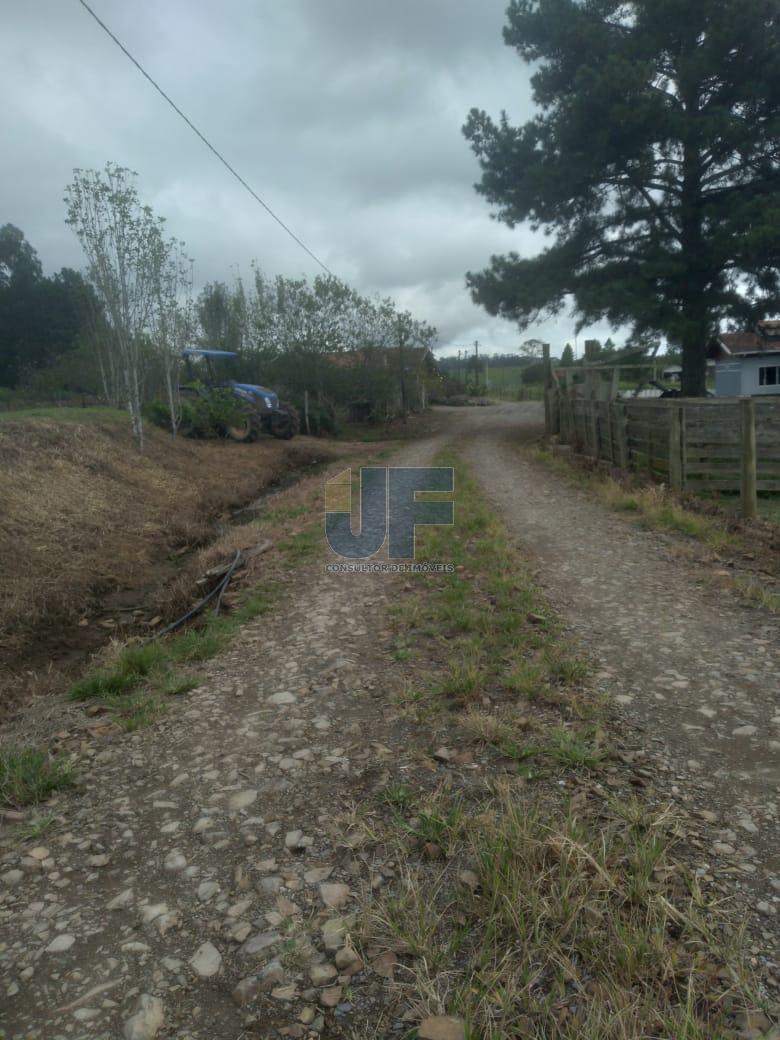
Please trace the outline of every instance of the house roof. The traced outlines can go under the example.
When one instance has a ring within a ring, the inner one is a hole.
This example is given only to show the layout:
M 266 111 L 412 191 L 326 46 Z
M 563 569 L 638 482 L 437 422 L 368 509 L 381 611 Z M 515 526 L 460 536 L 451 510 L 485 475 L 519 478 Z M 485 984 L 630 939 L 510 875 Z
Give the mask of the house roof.
M 396 364 L 399 357 L 403 356 L 405 367 L 409 368 L 410 364 L 422 364 L 426 357 L 430 352 L 428 347 L 409 347 L 403 348 L 402 354 L 397 347 L 386 348 L 382 347 L 369 347 L 324 354 L 323 357 L 334 366 L 347 369 L 373 365 L 387 367 L 389 362 Z
M 740 360 L 748 358 L 771 358 L 773 361 L 780 357 L 780 344 L 765 349 L 750 351 L 741 351 L 736 355 L 721 355 L 720 360 L 726 360 L 730 356 L 735 357 L 735 360 Z
M 754 330 L 738 332 L 722 333 L 717 336 L 710 353 L 719 356 L 758 354 L 777 351 L 780 347 L 780 320 L 766 320 L 757 323 Z
M 737 332 L 733 333 L 723 333 L 718 338 L 719 344 L 726 349 L 729 354 L 737 354 L 753 352 L 761 350 L 763 341 L 759 335 L 755 332 Z

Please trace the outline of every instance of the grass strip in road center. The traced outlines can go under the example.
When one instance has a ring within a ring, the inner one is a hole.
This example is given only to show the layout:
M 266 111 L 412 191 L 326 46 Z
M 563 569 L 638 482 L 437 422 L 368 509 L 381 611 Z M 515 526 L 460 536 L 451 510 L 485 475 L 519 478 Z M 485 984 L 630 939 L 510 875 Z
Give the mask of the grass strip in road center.
M 654 806 L 620 777 L 612 759 L 612 722 L 608 705 L 588 688 L 588 671 L 496 515 L 456 455 L 448 453 L 436 462 L 456 467 L 455 528 L 430 529 L 421 536 L 418 560 L 454 562 L 456 574 L 408 585 L 398 611 L 398 630 L 391 652 L 406 674 L 399 700 L 402 715 L 439 735 L 444 720 L 462 739 L 444 772 L 422 773 L 412 785 L 395 775 L 353 824 L 350 844 L 398 865 L 394 882 L 365 900 L 361 945 L 367 956 L 395 958 L 395 989 L 409 1022 L 427 1022 L 470 1040 L 638 1040 L 650 1037 L 701 1040 L 742 1036 L 771 1025 L 742 962 L 740 934 L 720 908 L 721 894 L 708 892 L 687 862 L 685 833 L 672 811 Z

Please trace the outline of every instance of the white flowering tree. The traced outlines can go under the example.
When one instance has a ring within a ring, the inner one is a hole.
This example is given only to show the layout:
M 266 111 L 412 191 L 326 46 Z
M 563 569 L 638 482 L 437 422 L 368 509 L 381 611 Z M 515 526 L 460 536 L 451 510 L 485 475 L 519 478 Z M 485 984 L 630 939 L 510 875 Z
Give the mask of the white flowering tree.
M 191 263 L 184 250 L 184 244 L 175 239 L 167 240 L 162 239 L 160 245 L 161 253 L 160 262 L 155 264 L 156 281 L 150 325 L 153 348 L 159 364 L 166 393 L 172 434 L 176 435 L 181 415 L 178 377 L 182 362 L 182 352 L 192 339 L 194 326 L 192 294 L 192 270 Z

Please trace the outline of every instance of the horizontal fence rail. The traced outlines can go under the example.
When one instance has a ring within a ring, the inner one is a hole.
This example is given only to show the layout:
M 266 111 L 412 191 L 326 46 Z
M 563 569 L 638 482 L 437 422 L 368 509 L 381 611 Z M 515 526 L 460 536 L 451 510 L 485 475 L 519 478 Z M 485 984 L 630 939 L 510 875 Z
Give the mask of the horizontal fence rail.
M 559 387 L 549 390 L 548 429 L 580 453 L 668 484 L 673 490 L 740 492 L 744 516 L 756 516 L 756 496 L 758 491 L 780 491 L 780 398 L 662 399 L 596 400 Z

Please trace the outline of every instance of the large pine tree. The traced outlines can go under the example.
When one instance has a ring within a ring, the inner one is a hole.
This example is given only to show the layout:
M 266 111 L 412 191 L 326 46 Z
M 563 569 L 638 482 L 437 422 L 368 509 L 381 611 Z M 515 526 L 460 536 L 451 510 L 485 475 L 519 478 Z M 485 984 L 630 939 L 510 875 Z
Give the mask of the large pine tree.
M 534 69 L 532 83 L 538 114 L 522 127 L 513 127 L 504 112 L 498 124 L 478 109 L 471 112 L 464 130 L 484 172 L 476 189 L 497 207 L 497 216 L 511 226 L 524 223 L 551 236 L 551 243 L 535 258 L 493 257 L 488 270 L 467 276 L 475 301 L 525 327 L 542 314 L 556 313 L 570 303 L 583 324 L 605 319 L 614 325 L 631 324 L 640 332 L 664 333 L 683 353 L 683 393 L 694 397 L 705 393 L 705 358 L 708 341 L 723 320 L 744 324 L 780 311 L 780 0 L 511 0 L 504 37 Z

